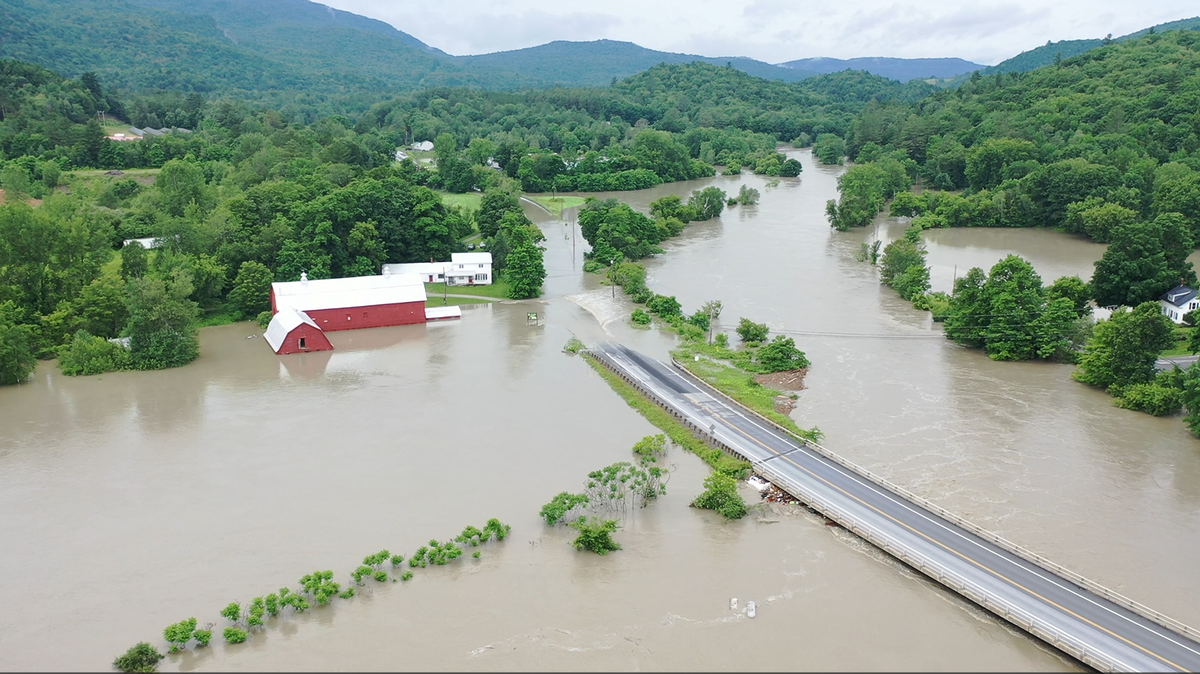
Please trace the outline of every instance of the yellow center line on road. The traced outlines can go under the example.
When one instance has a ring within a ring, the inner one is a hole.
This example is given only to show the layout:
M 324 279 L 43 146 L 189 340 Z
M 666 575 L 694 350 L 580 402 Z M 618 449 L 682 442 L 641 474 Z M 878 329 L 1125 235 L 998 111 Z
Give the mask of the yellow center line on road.
M 1072 616 L 1181 671 L 1190 670 L 1128 639 L 1049 599 L 976 560 L 971 558 L 892 516 L 817 474 L 810 469 L 800 464 L 789 456 L 781 453 L 734 424 L 724 424 L 762 447 L 837 491 L 906 529 L 962 559 L 1053 606 Z M 718 414 L 703 404 L 697 405 L 720 419 Z

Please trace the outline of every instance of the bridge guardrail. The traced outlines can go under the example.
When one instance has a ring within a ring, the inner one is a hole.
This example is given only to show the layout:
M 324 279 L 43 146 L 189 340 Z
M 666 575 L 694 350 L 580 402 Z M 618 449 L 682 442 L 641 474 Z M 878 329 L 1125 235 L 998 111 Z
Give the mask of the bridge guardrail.
M 690 372 L 677 359 L 671 358 L 672 364 L 707 389 L 745 410 L 774 429 L 783 433 L 814 449 L 824 457 L 890 490 L 915 504 L 932 512 L 995 545 L 1019 557 L 1078 585 L 1150 621 L 1200 641 L 1200 631 L 1188 625 L 1126 597 L 1106 587 L 972 523 L 957 515 L 847 460 L 817 443 L 808 440 L 757 412 L 745 406 Z
M 909 553 L 903 544 L 893 540 L 881 532 L 861 525 L 834 504 L 794 483 L 788 478 L 765 464 L 756 463 L 755 467 L 776 484 L 788 486 L 795 491 L 803 493 L 803 499 L 830 519 L 934 580 L 1087 664 L 1101 671 L 1137 671 L 1135 667 L 1076 638 L 1066 631 L 1036 620 L 1033 615 L 1007 602 L 993 598 L 988 592 L 942 565 Z

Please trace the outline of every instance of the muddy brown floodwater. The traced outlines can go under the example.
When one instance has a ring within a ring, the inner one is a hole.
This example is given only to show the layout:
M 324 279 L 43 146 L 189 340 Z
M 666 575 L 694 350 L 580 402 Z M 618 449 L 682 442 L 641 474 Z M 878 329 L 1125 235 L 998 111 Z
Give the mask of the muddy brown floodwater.
M 272 623 L 246 643 L 169 656 L 163 670 L 637 670 L 1076 670 L 1078 666 L 804 510 L 775 504 L 735 523 L 688 507 L 708 470 L 696 457 L 671 449 L 668 496 L 628 517 L 617 539 L 625 549 L 604 557 L 574 551 L 569 530 L 544 528 L 536 511 L 558 491 L 578 490 L 587 471 L 630 457 L 631 444 L 654 430 L 578 358 L 560 351 L 567 339 L 616 339 L 663 358 L 674 338 L 628 325 L 629 303 L 581 272 L 582 240 L 572 257 L 571 226 L 530 209 L 548 236 L 546 294 L 542 300 L 465 306 L 461 322 L 333 333 L 335 352 L 275 357 L 249 322 L 202 330 L 202 358 L 178 370 L 67 379 L 42 362 L 32 383 L 0 392 L 0 669 L 107 669 L 113 657 L 138 640 L 159 641 L 163 626 L 189 616 L 222 625 L 219 608 L 289 585 L 313 569 L 333 569 L 341 580 L 366 555 L 383 548 L 405 553 L 495 516 L 513 525 L 512 536 L 448 567 L 420 570 L 410 583 L 381 585 L 349 601 Z M 1106 395 L 1073 383 L 1062 365 L 997 363 L 945 341 L 929 319 L 877 284 L 874 270 L 852 257 L 862 240 L 899 235 L 900 221 L 839 235 L 824 223 L 823 202 L 835 196 L 837 168 L 815 166 L 807 152 L 796 152 L 806 171 L 769 189 L 761 176 L 722 177 L 616 195 L 642 209 L 659 196 L 713 184 L 734 192 L 744 182 L 763 192 L 759 206 L 732 208 L 720 220 L 694 224 L 647 265 L 653 290 L 678 296 L 689 311 L 707 299 L 722 299 L 726 330 L 744 315 L 793 335 L 814 362 L 792 417 L 827 432 L 827 446 L 947 508 L 1182 620 L 1200 623 L 1192 561 L 1200 552 L 1200 446 L 1178 422 L 1112 408 Z M 929 235 L 935 287 L 948 286 L 953 266 L 990 265 L 1010 251 L 1027 255 L 1045 276 L 1089 272 L 1101 247 L 1051 232 L 960 230 Z M 729 608 L 730 597 L 759 604 L 754 620 Z

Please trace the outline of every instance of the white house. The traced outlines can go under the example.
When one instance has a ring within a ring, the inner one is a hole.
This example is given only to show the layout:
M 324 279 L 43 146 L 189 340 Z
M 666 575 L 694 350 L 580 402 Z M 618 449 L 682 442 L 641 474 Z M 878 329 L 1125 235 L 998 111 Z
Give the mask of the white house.
M 492 283 L 492 257 L 490 252 L 468 252 L 466 253 L 452 253 L 450 262 L 445 273 L 450 285 L 486 285 Z
M 386 274 L 417 274 L 425 283 L 444 282 L 451 286 L 460 285 L 489 285 L 493 283 L 491 252 L 470 252 L 468 253 L 452 253 L 450 262 L 429 262 L 394 264 L 385 264 L 382 271 Z
M 426 152 L 434 150 L 434 144 L 430 141 L 421 141 L 419 142 L 415 142 L 410 145 L 411 149 L 417 151 L 424 151 Z
M 1164 294 L 1159 299 L 1162 313 L 1177 324 L 1182 324 L 1185 314 L 1200 308 L 1199 292 L 1184 285 L 1180 285 Z

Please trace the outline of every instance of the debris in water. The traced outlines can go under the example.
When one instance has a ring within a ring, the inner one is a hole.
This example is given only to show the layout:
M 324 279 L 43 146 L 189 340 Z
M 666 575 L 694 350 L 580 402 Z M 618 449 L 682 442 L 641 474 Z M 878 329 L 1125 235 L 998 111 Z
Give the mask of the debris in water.
M 730 609 L 733 610 L 737 610 L 738 608 L 738 599 L 736 598 L 731 598 L 730 601 Z
M 756 605 L 754 601 L 747 601 L 747 616 L 750 618 L 754 618 L 756 615 Z

